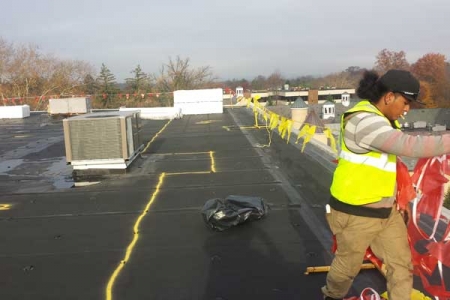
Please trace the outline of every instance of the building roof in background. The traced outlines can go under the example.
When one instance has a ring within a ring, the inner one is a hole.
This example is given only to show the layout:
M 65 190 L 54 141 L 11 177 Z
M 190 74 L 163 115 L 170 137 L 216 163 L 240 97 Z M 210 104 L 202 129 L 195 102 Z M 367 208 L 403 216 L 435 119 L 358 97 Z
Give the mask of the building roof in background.
M 350 103 L 349 106 L 345 106 L 340 103 L 334 103 L 335 107 L 335 116 L 334 118 L 322 119 L 323 124 L 324 123 L 339 123 L 340 121 L 341 116 L 344 112 L 348 110 L 357 104 L 360 100 L 361 99 L 350 99 Z M 323 104 L 311 104 L 313 105 L 309 105 L 310 110 L 314 110 L 317 115 L 321 117 L 322 115 L 322 108 Z
M 423 109 L 413 109 L 409 111 L 404 120 L 400 119 L 399 121 L 402 125 L 406 123 L 411 124 L 415 122 L 421 121 L 432 126 L 439 125 L 445 126 L 450 131 L 450 108 L 425 108 Z M 335 109 L 335 118 L 322 119 L 322 112 L 323 104 L 307 104 L 305 100 L 301 97 L 299 97 L 291 104 L 285 108 L 306 108 L 310 111 L 315 111 L 315 116 L 321 120 L 322 124 L 326 124 L 339 123 L 343 113 L 355 106 L 361 100 L 357 97 L 351 98 L 348 106 L 344 106 L 341 102 L 334 103 Z M 291 116 L 289 109 L 283 112 L 275 106 L 270 109 L 275 112 L 279 113 L 286 117 L 290 118 Z M 281 106 L 282 109 L 285 105 Z
M 312 125 L 316 126 L 315 134 L 316 133 L 321 133 L 325 132 L 323 130 L 325 126 L 321 118 L 319 118 L 319 117 L 315 110 L 309 110 L 303 125 L 301 126 L 300 130 L 307 124 L 311 126 Z
M 450 108 L 427 108 L 425 109 L 411 109 L 405 117 L 405 119 L 400 121 L 401 124 L 408 123 L 413 123 L 419 121 L 423 121 L 428 124 L 435 125 L 445 125 L 450 130 Z
M 291 108 L 308 108 L 308 106 L 305 102 L 301 97 L 298 97 L 293 103 L 291 106 Z

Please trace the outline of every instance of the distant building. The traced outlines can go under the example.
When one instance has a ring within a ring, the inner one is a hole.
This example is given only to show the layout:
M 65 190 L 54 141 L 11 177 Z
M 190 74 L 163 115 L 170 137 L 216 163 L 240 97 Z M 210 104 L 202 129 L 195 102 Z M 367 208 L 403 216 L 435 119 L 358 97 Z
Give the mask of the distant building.
M 237 87 L 236 88 L 236 97 L 240 97 L 244 96 L 244 91 L 243 87 L 239 86 Z
M 431 130 L 436 127 L 441 129 L 444 127 L 448 130 L 450 130 L 450 108 L 426 108 L 422 109 L 413 109 L 408 112 L 404 120 L 398 120 L 406 130 L 419 129 L 421 128 Z
M 253 92 L 252 95 L 257 94 L 261 96 L 261 101 L 266 101 L 270 97 L 276 97 L 276 99 L 283 100 L 289 102 L 293 102 L 299 97 L 301 97 L 307 101 L 309 105 L 318 103 L 320 104 L 330 99 L 331 101 L 330 96 L 335 103 L 341 103 L 344 99 L 344 103 L 349 103 L 351 98 L 355 96 L 355 89 L 351 88 L 347 89 L 335 89 L 319 90 L 315 89 L 301 90 L 282 90 L 282 89 L 275 91 L 263 91 Z
M 342 92 L 341 99 L 341 104 L 346 107 L 348 107 L 350 104 L 350 94 L 346 92 L 344 92 L 343 94 Z
M 319 115 L 325 124 L 340 123 L 340 119 L 342 114 L 357 104 L 361 100 L 357 99 L 347 98 L 345 105 L 342 103 L 338 103 L 330 101 L 326 101 L 320 104 L 309 105 L 309 109 L 311 109 L 315 111 L 317 115 Z
M 310 126 L 316 126 L 316 127 L 313 138 L 314 139 L 320 142 L 325 145 L 328 145 L 328 138 L 325 134 L 325 126 L 321 119 L 319 117 L 314 110 L 309 110 L 309 111 L 303 124 L 300 128 L 299 130 L 300 132 L 302 128 L 307 125 Z
M 322 108 L 321 117 L 323 119 L 333 119 L 334 121 L 335 115 L 335 104 L 333 101 L 329 100 L 326 101 L 326 102 L 322 104 Z
M 292 105 L 290 106 L 291 110 L 291 118 L 293 122 L 293 126 L 295 129 L 299 129 L 303 123 L 304 123 L 308 113 L 308 106 L 305 102 L 301 97 L 298 97 Z

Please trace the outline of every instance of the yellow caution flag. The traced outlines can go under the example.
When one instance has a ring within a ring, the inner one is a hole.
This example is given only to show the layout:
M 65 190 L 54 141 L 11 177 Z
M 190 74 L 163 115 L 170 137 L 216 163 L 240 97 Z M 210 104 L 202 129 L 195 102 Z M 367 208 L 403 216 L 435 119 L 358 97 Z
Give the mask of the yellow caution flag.
M 275 129 L 278 125 L 279 121 L 279 116 L 277 114 L 273 113 L 272 112 L 270 119 L 270 130 L 271 130 Z
M 278 130 L 280 135 L 283 140 L 284 138 L 286 127 L 286 121 L 287 121 L 286 117 L 281 117 L 281 121 L 278 127 Z
M 298 137 L 297 138 L 296 143 L 298 143 L 298 140 L 302 137 L 304 136 L 304 139 L 301 151 L 303 152 L 306 145 L 311 139 L 314 135 L 315 134 L 316 126 L 314 125 L 310 126 L 309 124 L 305 124 L 299 133 Z
M 288 119 L 287 122 L 287 128 L 288 134 L 287 139 L 287 143 L 289 143 L 291 134 L 292 127 L 293 125 L 293 121 L 290 119 Z
M 258 128 L 259 127 L 258 122 L 258 111 L 255 110 L 254 113 L 255 123 L 255 127 Z
M 325 136 L 330 140 L 330 146 L 334 152 L 337 152 L 336 141 L 331 131 L 331 129 L 327 128 L 325 128 L 324 131 Z

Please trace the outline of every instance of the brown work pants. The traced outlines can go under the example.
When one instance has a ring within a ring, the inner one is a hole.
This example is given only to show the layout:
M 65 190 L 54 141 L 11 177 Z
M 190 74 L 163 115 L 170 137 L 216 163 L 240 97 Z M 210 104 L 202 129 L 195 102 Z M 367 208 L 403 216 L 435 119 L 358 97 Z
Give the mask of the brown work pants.
M 338 299 L 345 297 L 349 290 L 352 284 L 354 279 L 359 272 L 367 248 L 370 246 L 374 253 L 381 259 L 386 266 L 387 275 L 386 273 L 388 296 L 389 300 L 410 300 L 413 280 L 412 273 L 411 253 L 407 238 L 407 230 L 402 217 L 394 207 L 388 219 L 384 219 L 356 216 L 331 209 L 331 213 L 327 214 L 327 219 L 331 229 L 336 238 L 337 244 L 337 248 L 334 259 L 327 277 L 326 284 L 322 289 L 323 293 L 330 297 Z

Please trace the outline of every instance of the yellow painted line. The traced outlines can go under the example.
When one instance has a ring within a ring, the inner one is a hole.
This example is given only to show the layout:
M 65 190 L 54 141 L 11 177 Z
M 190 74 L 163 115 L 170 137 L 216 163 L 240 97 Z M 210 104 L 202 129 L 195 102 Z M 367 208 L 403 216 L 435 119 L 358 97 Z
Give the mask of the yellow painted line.
M 159 177 L 159 180 L 154 192 L 148 202 L 144 209 L 136 221 L 133 228 L 133 236 L 132 240 L 128 246 L 124 257 L 114 271 L 108 281 L 106 288 L 106 300 L 112 300 L 113 296 L 113 288 L 117 278 L 127 262 L 129 262 L 131 256 L 139 238 L 139 227 L 141 222 L 148 212 L 151 206 L 155 200 L 158 194 L 166 176 L 182 175 L 203 174 L 209 174 L 212 172 L 216 172 L 214 155 L 214 151 L 209 151 L 205 152 L 201 152 L 179 153 L 176 154 L 181 155 L 209 154 L 211 162 L 210 170 L 206 171 L 190 172 L 181 172 L 167 173 L 163 172 Z M 152 139 L 143 150 L 145 151 L 154 140 L 167 126 L 171 120 L 152 138 Z
M 165 174 L 168 176 L 179 175 L 183 175 L 200 174 L 209 174 L 212 172 L 210 171 L 198 171 L 196 172 L 179 172 L 169 173 Z
M 205 154 L 209 154 L 211 161 L 211 166 L 210 171 L 202 171 L 182 172 L 176 172 L 166 173 L 166 175 L 176 175 L 195 174 L 205 174 L 213 172 L 214 173 L 216 172 L 214 155 L 214 151 L 208 151 L 206 152 L 196 152 L 176 153 L 156 153 L 153 155 L 158 155 L 162 156 L 169 155 L 188 155 Z
M 172 120 L 171 118 L 163 127 L 158 133 L 156 133 L 154 137 L 148 142 L 146 146 L 143 150 L 142 152 L 145 152 L 151 144 L 159 135 L 171 122 Z
M 200 125 L 210 124 L 214 122 L 218 122 L 218 120 L 204 120 L 206 121 L 201 121 L 194 123 Z
M 216 171 L 215 166 L 214 153 L 215 152 L 211 151 L 208 153 L 210 154 L 211 162 L 211 172 L 215 173 Z
M 240 126 L 240 129 L 255 129 L 268 128 L 267 126 Z
M 257 129 L 268 128 L 268 126 L 240 126 L 237 128 L 242 129 Z M 235 128 L 237 126 L 223 126 L 221 127 L 228 131 L 231 131 L 231 128 Z
M 142 220 L 149 210 L 156 197 L 159 192 L 160 188 L 162 185 L 166 174 L 162 173 L 159 177 L 159 181 L 154 192 L 151 197 L 141 214 L 136 221 L 133 230 L 133 238 L 131 242 L 128 246 L 124 257 L 115 270 L 109 280 L 106 289 L 106 300 L 112 300 L 112 290 L 115 282 L 120 272 L 124 266 L 129 260 L 139 237 L 139 226 Z
M 0 210 L 9 210 L 12 206 L 11 204 L 1 203 L 0 204 Z
M 210 152 L 211 151 L 206 151 L 204 152 L 182 152 L 174 153 L 170 153 L 168 154 L 177 155 L 187 155 L 202 154 L 209 154 Z
M 14 136 L 14 138 L 22 138 L 29 137 L 29 135 L 18 135 Z

